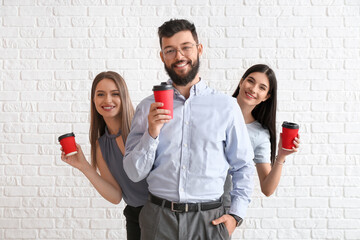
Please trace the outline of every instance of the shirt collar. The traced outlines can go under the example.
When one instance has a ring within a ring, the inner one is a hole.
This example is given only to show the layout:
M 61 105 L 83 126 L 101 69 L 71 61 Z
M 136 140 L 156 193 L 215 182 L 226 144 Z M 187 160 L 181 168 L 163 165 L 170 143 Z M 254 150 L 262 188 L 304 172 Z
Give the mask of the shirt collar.
M 190 92 L 190 96 L 193 95 L 200 95 L 207 87 L 206 82 L 200 78 L 200 81 L 191 87 Z M 176 95 L 180 95 L 180 93 L 174 86 L 174 94 Z M 170 78 L 167 82 L 167 84 L 173 84 L 173 82 Z

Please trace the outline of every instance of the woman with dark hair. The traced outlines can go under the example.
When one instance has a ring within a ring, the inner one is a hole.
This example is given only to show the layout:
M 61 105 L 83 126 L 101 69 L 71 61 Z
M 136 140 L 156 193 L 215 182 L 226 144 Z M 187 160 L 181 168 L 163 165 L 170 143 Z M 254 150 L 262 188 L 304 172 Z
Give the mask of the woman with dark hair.
M 274 72 L 269 66 L 262 64 L 258 64 L 249 68 L 242 77 L 238 86 L 233 95 L 236 99 L 242 111 L 254 152 L 254 160 L 260 182 L 261 190 L 266 196 L 272 195 L 279 183 L 281 175 L 282 167 L 287 156 L 297 151 L 300 143 L 299 136 L 294 140 L 294 146 L 291 152 L 282 149 L 281 144 L 282 138 L 281 133 L 278 148 L 278 153 L 276 157 L 276 118 L 277 96 L 277 80 Z
M 91 156 L 91 166 L 87 161 L 81 149 L 80 145 L 77 144 L 77 154 L 66 158 L 63 151 L 60 158 L 65 162 L 81 171 L 89 180 L 101 196 L 113 204 L 119 204 L 123 197 L 127 205 L 124 210 L 124 214 L 126 218 L 127 239 L 140 239 L 140 229 L 138 220 L 140 211 L 147 200 L 148 194 L 148 186 L 145 180 L 135 183 L 128 178 L 123 168 L 123 158 L 125 150 L 124 144 L 130 131 L 130 126 L 134 111 L 125 81 L 118 73 L 109 71 L 100 73 L 96 76 L 92 84 L 91 95 L 91 109 L 90 132 Z

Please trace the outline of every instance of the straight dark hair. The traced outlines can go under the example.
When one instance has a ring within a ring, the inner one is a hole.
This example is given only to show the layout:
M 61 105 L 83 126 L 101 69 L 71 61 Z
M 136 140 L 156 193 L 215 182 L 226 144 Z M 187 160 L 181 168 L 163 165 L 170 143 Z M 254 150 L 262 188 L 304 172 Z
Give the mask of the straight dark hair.
M 170 19 L 170 20 L 162 24 L 158 29 L 158 34 L 160 43 L 160 47 L 162 47 L 162 38 L 164 37 L 169 38 L 176 34 L 177 33 L 183 31 L 190 31 L 196 43 L 198 44 L 198 38 L 196 30 L 195 25 L 187 20 L 183 19 Z
M 258 64 L 252 66 L 245 72 L 240 81 L 244 81 L 251 73 L 257 72 L 264 73 L 268 77 L 269 83 L 269 89 L 268 93 L 270 96 L 267 100 L 259 104 L 253 109 L 251 113 L 254 118 L 265 128 L 269 130 L 270 135 L 271 151 L 271 163 L 274 164 L 276 152 L 276 121 L 277 99 L 277 82 L 275 74 L 273 70 L 269 66 L 262 64 Z M 240 88 L 239 84 L 232 96 L 236 98 L 238 96 Z
M 92 85 L 91 94 L 91 110 L 90 129 L 89 134 L 91 149 L 91 164 L 95 169 L 97 168 L 96 153 L 96 142 L 105 132 L 106 124 L 102 116 L 97 111 L 94 102 L 95 93 L 96 87 L 99 82 L 104 79 L 110 79 L 114 81 L 119 91 L 120 95 L 121 104 L 120 109 L 119 118 L 121 122 L 120 128 L 123 141 L 125 143 L 128 135 L 130 131 L 131 123 L 134 113 L 134 109 L 130 97 L 127 86 L 124 80 L 118 73 L 110 71 L 102 72 L 97 75 L 93 81 Z

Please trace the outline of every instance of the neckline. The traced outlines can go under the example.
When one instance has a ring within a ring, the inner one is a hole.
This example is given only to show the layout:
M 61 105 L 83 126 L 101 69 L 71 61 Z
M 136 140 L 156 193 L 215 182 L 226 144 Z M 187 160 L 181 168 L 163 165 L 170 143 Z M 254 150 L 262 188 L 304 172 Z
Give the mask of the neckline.
M 111 138 L 116 138 L 120 136 L 121 134 L 121 130 L 120 128 L 117 134 L 110 134 L 107 127 L 105 127 L 105 133 L 106 137 Z

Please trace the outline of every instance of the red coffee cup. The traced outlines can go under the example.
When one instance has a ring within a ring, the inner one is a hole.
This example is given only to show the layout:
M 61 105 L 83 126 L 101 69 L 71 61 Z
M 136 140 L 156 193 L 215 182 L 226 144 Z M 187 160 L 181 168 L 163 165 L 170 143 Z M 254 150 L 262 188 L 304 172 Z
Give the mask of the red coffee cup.
M 289 151 L 293 151 L 293 149 L 291 148 L 295 147 L 294 143 L 293 142 L 295 138 L 296 137 L 298 136 L 299 126 L 299 125 L 295 123 L 289 122 L 284 121 L 282 125 L 282 149 Z
M 161 109 L 166 109 L 171 111 L 170 115 L 172 120 L 173 116 L 173 98 L 174 90 L 172 85 L 165 82 L 161 82 L 161 83 L 162 84 L 153 86 L 153 90 L 155 99 L 155 102 L 161 102 L 164 104 L 163 107 L 158 107 Z
M 66 133 L 68 134 L 61 135 L 58 139 L 62 147 L 66 157 L 73 155 L 77 153 L 76 143 L 75 142 L 75 137 L 74 133 Z

